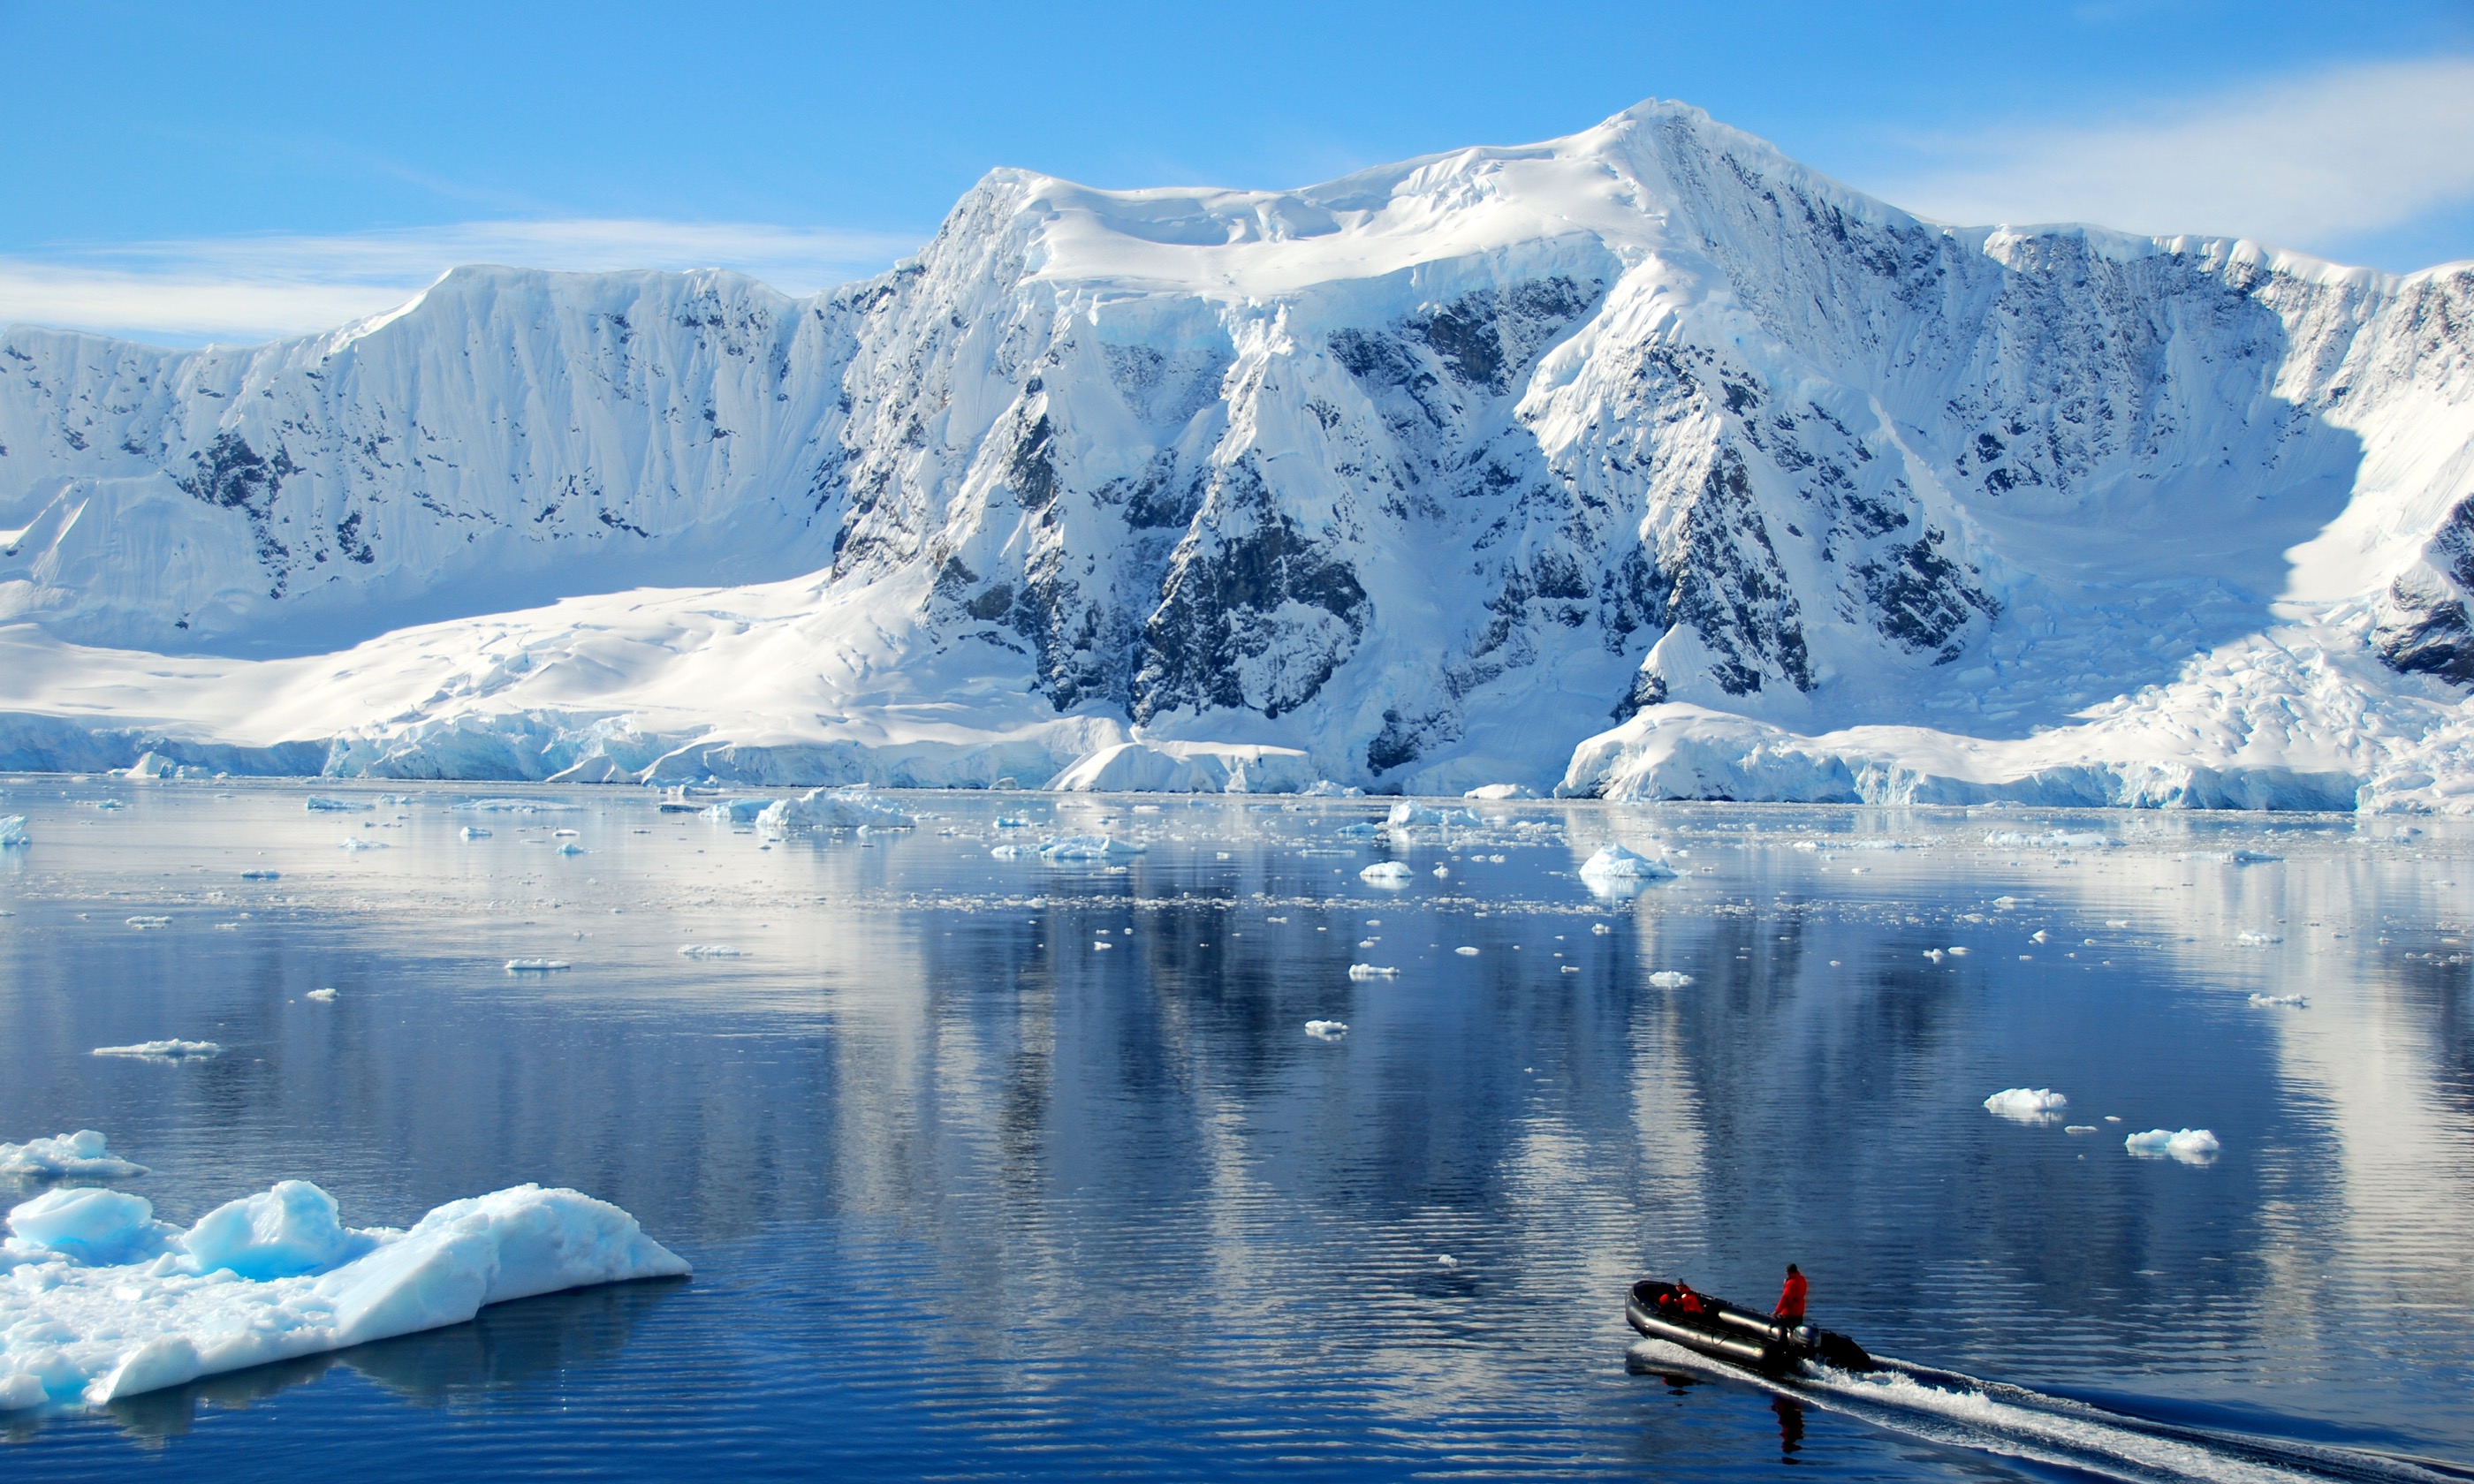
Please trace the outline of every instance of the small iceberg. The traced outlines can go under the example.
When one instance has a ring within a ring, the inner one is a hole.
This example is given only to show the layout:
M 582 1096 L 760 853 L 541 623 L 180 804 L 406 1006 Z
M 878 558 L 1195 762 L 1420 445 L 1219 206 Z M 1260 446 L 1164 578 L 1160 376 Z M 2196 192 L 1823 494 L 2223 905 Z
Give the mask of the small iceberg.
M 491 838 L 494 832 L 485 826 L 466 826 L 459 830 L 461 838 L 468 841 Z
M 2271 995 L 2252 992 L 2248 996 L 2248 1005 L 2254 1008 L 2304 1008 L 2307 1004 L 2305 997 L 2298 994 Z
M 1690 974 L 1675 970 L 1661 970 L 1650 974 L 1647 981 L 1650 985 L 1661 988 L 1672 989 L 1687 987 L 1696 982 Z
M 505 971 L 513 973 L 560 971 L 570 969 L 572 965 L 568 961 L 546 958 L 514 958 L 506 961 L 504 965 Z
M 1385 967 L 1367 964 L 1352 964 L 1347 970 L 1348 977 L 1353 981 L 1370 980 L 1379 977 L 1396 977 L 1398 972 L 1396 967 Z
M 1053 861 L 1103 860 L 1115 857 L 1147 853 L 1147 846 L 1102 835 L 1079 835 L 1059 838 L 1048 842 L 1040 848 L 1041 856 Z
M 567 812 L 574 810 L 578 805 L 557 801 L 518 798 L 491 797 L 462 802 L 450 806 L 452 810 L 473 812 L 517 813 Z
M 304 806 L 307 812 L 368 812 L 376 809 L 374 804 L 348 800 L 312 796 L 304 799 Z
M 1675 877 L 1679 873 L 1661 862 L 1649 858 L 1619 845 L 1610 845 L 1601 848 L 1585 861 L 1578 874 L 1587 881 L 1640 881 Z
M 331 1003 L 338 998 L 338 990 L 332 987 L 327 987 L 307 992 L 303 996 L 306 1000 L 322 1003 Z
M 2134 1156 L 2152 1159 L 2170 1158 L 2184 1163 L 2205 1164 L 2213 1161 L 2221 1152 L 2221 1143 L 2211 1130 L 2187 1128 L 2177 1131 L 2156 1129 L 2127 1136 L 2125 1141 L 2126 1150 Z
M 280 873 L 273 870 L 253 870 L 240 873 L 240 879 L 254 881 L 273 881 L 280 878 Z
M 866 827 L 882 829 L 915 827 L 912 817 L 869 796 L 865 790 L 815 788 L 796 800 L 778 800 L 763 808 L 754 821 L 759 832 L 778 837 L 800 831 Z
M 223 1049 L 219 1043 L 213 1041 L 169 1039 L 124 1045 L 97 1047 L 89 1053 L 94 1056 L 130 1058 L 167 1063 L 207 1059 L 220 1055 Z
M 1346 1022 L 1329 1019 L 1314 1019 L 1305 1023 L 1305 1032 L 1308 1036 L 1326 1041 L 1336 1041 L 1345 1037 L 1350 1029 Z
M 354 837 L 347 837 L 339 842 L 339 848 L 351 851 L 379 850 L 389 849 L 388 843 Z
M 171 919 L 163 916 L 133 916 L 125 920 L 125 925 L 137 930 L 160 930 L 170 927 Z
M 26 817 L 21 815 L 0 816 L 0 849 L 21 848 L 31 845 L 31 837 L 28 831 Z
M 47 1137 L 37 1137 L 21 1144 L 0 1143 L 0 1176 L 41 1179 L 61 1178 L 133 1178 L 151 1173 L 146 1167 L 109 1155 L 107 1135 L 91 1129 Z
M 212 1210 L 185 1232 L 154 1219 L 149 1201 L 109 1189 L 55 1189 L 11 1209 L 0 1267 L 13 1281 L 0 1284 L 0 1413 L 45 1405 L 93 1406 L 214 1375 L 469 1321 L 486 1304 L 599 1283 L 689 1274 L 689 1264 L 646 1235 L 627 1211 L 572 1190 L 522 1185 L 437 1207 L 410 1230 L 344 1228 L 333 1199 L 312 1183 L 290 1181 Z
M 2061 1121 L 2062 1113 L 2069 1106 L 2067 1097 L 2049 1089 L 2013 1088 L 2001 1090 L 1985 1099 L 1982 1106 L 1997 1116 L 2030 1125 L 2048 1125 Z
M 2275 863 L 2283 860 L 2283 856 L 2245 849 L 2233 849 L 2219 853 L 2216 858 L 2222 863 L 2237 865 L 2246 865 Z
M 1359 821 L 1340 827 L 1335 832 L 1339 838 L 1354 841 L 1370 841 L 1379 837 L 1382 832 L 1382 827 L 1369 821 Z
M 1505 801 L 1533 800 L 1538 797 L 1535 791 L 1526 785 L 1516 783 L 1492 783 L 1466 790 L 1463 797 L 1467 799 L 1492 802 Z
M 560 844 L 555 853 L 564 856 L 573 856 L 587 853 L 586 849 L 570 841 Z
M 678 949 L 679 956 L 697 959 L 725 958 L 743 957 L 742 950 L 736 946 L 724 945 L 685 945 Z
M 1361 879 L 1372 885 L 1394 888 L 1404 887 L 1416 874 L 1410 866 L 1397 861 L 1381 861 L 1362 869 L 1359 874 Z
M 760 798 L 729 800 L 713 804 L 701 811 L 703 817 L 730 825 L 753 825 L 776 801 Z

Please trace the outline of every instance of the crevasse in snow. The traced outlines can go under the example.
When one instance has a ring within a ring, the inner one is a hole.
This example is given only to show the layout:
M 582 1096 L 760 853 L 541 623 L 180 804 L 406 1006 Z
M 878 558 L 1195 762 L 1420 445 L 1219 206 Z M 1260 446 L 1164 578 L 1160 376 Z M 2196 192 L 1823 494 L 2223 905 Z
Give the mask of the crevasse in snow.
M 179 352 L 19 327 L 0 346 L 0 767 L 124 767 L 148 751 L 177 767 L 362 776 L 1184 789 L 1354 786 L 1441 794 L 1504 784 L 1602 797 L 2474 809 L 2474 501 L 2459 478 L 2474 441 L 2474 266 L 2381 275 L 2232 240 L 1937 226 L 1845 188 L 1682 105 L 1649 103 L 1563 140 L 1432 156 L 1293 192 L 1098 191 L 1014 170 L 987 176 L 917 256 L 880 277 L 801 300 L 727 273 L 573 275 L 459 269 L 399 313 L 298 342 Z

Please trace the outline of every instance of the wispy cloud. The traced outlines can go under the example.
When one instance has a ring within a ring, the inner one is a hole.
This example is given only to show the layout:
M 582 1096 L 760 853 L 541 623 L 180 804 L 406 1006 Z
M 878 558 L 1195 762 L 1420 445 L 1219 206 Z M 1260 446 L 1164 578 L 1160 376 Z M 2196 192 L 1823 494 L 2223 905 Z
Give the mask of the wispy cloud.
M 1974 224 L 2086 221 L 2140 232 L 2234 235 L 2341 257 L 2349 244 L 2474 201 L 2474 57 L 2343 67 L 2309 77 L 2282 79 L 2079 125 L 1989 129 L 1978 135 L 1913 140 L 1913 164 L 1871 184 L 1883 197 L 1938 219 Z
M 75 249 L 38 255 L 0 256 L 0 321 L 132 335 L 165 343 L 255 340 L 331 328 L 401 303 L 449 268 L 472 262 L 578 271 L 725 267 L 750 274 L 790 294 L 805 294 L 882 270 L 923 239 L 918 235 L 733 224 L 697 224 L 628 219 L 473 223 L 435 227 L 321 236 L 264 236 Z

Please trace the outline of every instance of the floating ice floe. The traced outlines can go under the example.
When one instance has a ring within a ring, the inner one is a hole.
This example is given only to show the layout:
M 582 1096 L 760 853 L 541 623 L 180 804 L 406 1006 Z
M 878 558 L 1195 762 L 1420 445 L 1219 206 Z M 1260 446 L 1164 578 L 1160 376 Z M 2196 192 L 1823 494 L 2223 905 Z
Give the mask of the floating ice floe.
M 1649 880 L 1674 877 L 1679 874 L 1671 867 L 1619 845 L 1610 845 L 1601 848 L 1584 862 L 1579 873 L 1585 880 Z
M 579 855 L 587 852 L 585 849 L 571 841 L 563 843 L 557 847 L 556 853 L 563 856 L 570 856 Z
M 486 827 L 466 825 L 460 831 L 461 838 L 468 841 L 493 837 L 493 831 Z
M 780 836 L 798 831 L 865 827 L 912 829 L 916 824 L 910 816 L 876 799 L 863 790 L 816 788 L 795 800 L 777 800 L 764 808 L 755 819 L 759 832 Z
M 28 847 L 31 843 L 31 836 L 28 830 L 26 817 L 21 815 L 0 816 L 0 849 Z
M 269 881 L 280 879 L 280 872 L 271 870 L 253 870 L 240 873 L 240 879 L 254 881 Z
M 1337 1040 L 1346 1036 L 1349 1028 L 1346 1023 L 1339 1020 L 1316 1019 L 1305 1023 L 1305 1033 L 1314 1038 L 1325 1040 Z
M 2178 1131 L 2157 1129 L 2126 1136 L 2125 1148 L 2134 1156 L 2155 1159 L 2170 1158 L 2186 1163 L 2202 1164 L 2212 1161 L 2221 1151 L 2221 1143 L 2210 1130 L 2186 1128 Z
M 523 1185 L 438 1207 L 409 1230 L 343 1228 L 333 1200 L 313 1184 L 292 1180 L 212 1211 L 185 1232 L 153 1219 L 150 1202 L 109 1189 L 54 1190 L 12 1209 L 0 1264 L 12 1281 L 0 1285 L 0 1412 L 50 1405 L 96 1405 L 213 1375 L 469 1321 L 484 1305 L 574 1287 L 689 1273 L 689 1264 L 647 1236 L 626 1210 L 573 1191 Z
M 2059 828 L 2045 832 L 1993 831 L 1985 835 L 1985 843 L 1993 846 L 2018 848 L 2025 847 L 2056 850 L 2071 849 L 2118 849 L 2123 844 L 2120 839 L 2096 831 L 2073 831 Z
M 1022 853 L 1021 847 L 1009 844 L 1003 844 L 992 848 L 989 854 L 994 858 L 1004 860 L 1019 859 Z
M 1455 954 L 1462 956 L 1478 956 L 1480 950 L 1476 947 L 1471 945 L 1460 945 L 1453 950 Z
M 1352 785 L 1343 785 L 1327 778 L 1320 778 L 1300 791 L 1301 797 L 1322 798 L 1358 798 L 1364 796 L 1364 788 Z
M 1535 800 L 1538 796 L 1535 790 L 1524 784 L 1513 783 L 1492 783 L 1466 790 L 1463 798 L 1485 801 Z
M 568 961 L 546 958 L 516 958 L 505 961 L 505 971 L 513 973 L 556 971 L 569 969 L 573 966 Z
M 355 801 L 314 796 L 304 799 L 304 806 L 307 812 L 368 812 L 376 809 L 374 804 Z
M 1442 809 L 1413 801 L 1403 800 L 1394 804 L 1386 820 L 1387 827 L 1401 829 L 1478 824 L 1477 816 L 1466 809 Z
M 2307 1003 L 2305 997 L 2299 994 L 2272 995 L 2253 993 L 2248 995 L 2248 1004 L 2255 1008 L 2304 1008 Z
M 1369 821 L 1359 821 L 1340 827 L 1335 832 L 1338 837 L 1348 840 L 1365 841 L 1378 838 L 1382 832 L 1382 827 Z
M 1646 982 L 1655 987 L 1670 989 L 1688 987 L 1695 981 L 1690 974 L 1675 970 L 1661 970 L 1651 973 Z
M 2059 1122 L 2069 1101 L 2066 1096 L 2048 1089 L 2014 1088 L 2001 1090 L 1986 1098 L 1981 1106 L 1998 1116 L 2025 1124 L 2044 1125 Z
M 2275 854 L 2245 849 L 2233 849 L 2219 853 L 2216 857 L 2219 862 L 2238 865 L 2274 863 L 2282 861 L 2283 857 Z
M 1351 980 L 1369 980 L 1379 977 L 1395 977 L 1398 971 L 1395 967 L 1385 967 L 1367 964 L 1352 964 L 1347 970 L 1348 976 Z
M 109 1152 L 107 1135 L 95 1130 L 81 1130 L 74 1133 L 31 1139 L 21 1144 L 0 1143 L 0 1175 L 23 1178 L 133 1178 L 149 1174 L 147 1167 L 114 1157 Z
M 742 950 L 736 946 L 724 945 L 685 945 L 678 949 L 679 956 L 698 959 L 720 958 L 734 958 L 743 956 Z
M 171 918 L 160 916 L 133 916 L 125 920 L 125 925 L 137 930 L 160 930 L 170 927 Z
M 541 799 L 492 797 L 465 801 L 450 806 L 453 810 L 471 812 L 521 813 L 570 812 L 579 806 L 564 802 Z
M 357 837 L 346 837 L 339 842 L 339 848 L 350 851 L 363 851 L 390 849 L 386 842 L 375 841 Z
M 2093 1135 L 2100 1131 L 2098 1125 L 2080 1125 L 2074 1124 L 2066 1126 L 2064 1130 L 2066 1135 L 2076 1136 Z
M 1395 887 L 1405 886 L 1415 875 L 1413 869 L 1404 863 L 1396 861 L 1381 861 L 1364 868 L 1359 874 L 1362 880 L 1377 886 Z
M 167 1063 L 206 1059 L 220 1055 L 223 1049 L 219 1043 L 208 1041 L 168 1039 L 123 1045 L 96 1047 L 89 1053 L 94 1056 L 130 1058 Z
M 303 998 L 315 1002 L 327 1003 L 335 1001 L 338 997 L 338 991 L 332 987 L 325 987 L 305 993 Z
M 1147 853 L 1147 846 L 1104 835 L 1077 835 L 1051 840 L 1040 847 L 1040 854 L 1051 861 L 1100 860 Z
M 702 811 L 703 817 L 719 822 L 737 825 L 753 825 L 776 801 L 760 798 L 726 800 L 709 806 Z
M 2282 936 L 2264 932 L 2244 930 L 2237 933 L 2235 941 L 2239 945 L 2249 946 L 2263 946 L 2280 944 L 2284 941 Z

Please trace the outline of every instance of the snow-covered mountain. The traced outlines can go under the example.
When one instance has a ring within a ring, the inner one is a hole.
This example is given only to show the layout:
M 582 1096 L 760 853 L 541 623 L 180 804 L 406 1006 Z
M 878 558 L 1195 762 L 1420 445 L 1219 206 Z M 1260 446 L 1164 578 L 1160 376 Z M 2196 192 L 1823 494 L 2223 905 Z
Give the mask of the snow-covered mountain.
M 146 746 L 206 765 L 391 775 L 1032 783 L 1068 769 L 1085 786 L 1284 786 L 1316 778 L 1430 793 L 1501 781 L 1619 795 L 2474 807 L 2474 265 L 2387 276 L 2226 240 L 2134 238 L 2089 227 L 1958 228 L 1925 222 L 1824 179 L 1687 107 L 1650 103 L 1564 140 L 1434 156 L 1291 193 L 1095 190 L 1011 170 L 982 180 L 920 254 L 881 277 L 798 301 L 738 275 L 458 271 L 394 314 L 300 342 L 186 353 L 18 327 L 0 351 L 0 765 L 98 766 Z

